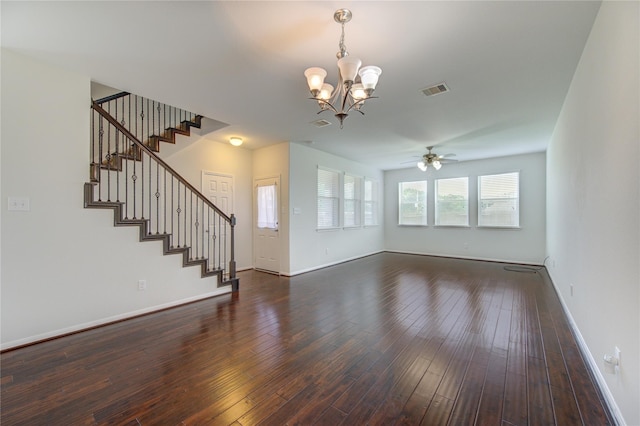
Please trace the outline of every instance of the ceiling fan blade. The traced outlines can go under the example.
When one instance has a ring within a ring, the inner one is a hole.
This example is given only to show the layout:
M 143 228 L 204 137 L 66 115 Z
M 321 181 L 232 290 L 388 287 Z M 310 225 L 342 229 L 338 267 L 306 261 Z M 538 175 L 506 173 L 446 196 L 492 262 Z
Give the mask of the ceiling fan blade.
M 441 158 L 438 160 L 442 163 L 448 163 L 457 162 L 459 161 L 455 159 L 445 158 Z
M 445 154 L 440 156 L 441 158 L 448 157 L 456 156 L 456 154 L 454 153 L 447 153 L 449 154 Z

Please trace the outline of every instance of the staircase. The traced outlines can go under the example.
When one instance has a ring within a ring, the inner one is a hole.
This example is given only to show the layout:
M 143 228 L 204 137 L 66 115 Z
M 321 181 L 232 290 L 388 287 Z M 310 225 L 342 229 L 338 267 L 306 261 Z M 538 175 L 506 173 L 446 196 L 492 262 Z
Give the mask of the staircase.
M 234 292 L 238 290 L 239 282 L 237 278 L 234 251 L 234 237 L 235 217 L 224 213 L 157 155 L 163 142 L 175 144 L 177 135 L 189 136 L 193 127 L 200 128 L 202 116 L 125 92 L 92 102 L 91 131 L 91 149 L 90 181 L 84 184 L 84 208 L 112 209 L 114 213 L 114 226 L 138 226 L 140 231 L 140 241 L 163 241 L 163 255 L 176 254 L 182 255 L 183 266 L 200 266 L 202 277 L 217 276 L 218 287 L 230 286 Z

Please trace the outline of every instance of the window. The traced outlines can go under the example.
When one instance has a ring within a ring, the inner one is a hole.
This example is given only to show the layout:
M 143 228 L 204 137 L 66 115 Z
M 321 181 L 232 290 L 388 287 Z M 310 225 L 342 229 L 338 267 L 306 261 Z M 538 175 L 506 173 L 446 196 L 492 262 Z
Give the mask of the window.
M 478 226 L 491 227 L 519 227 L 519 172 L 508 173 L 491 175 L 479 176 L 478 181 L 478 195 L 479 199 L 478 220 Z
M 361 226 L 362 219 L 362 179 L 363 178 L 346 174 L 344 176 L 344 222 L 344 227 L 357 227 Z
M 469 226 L 468 213 L 468 177 L 461 177 L 459 178 L 439 179 L 435 181 L 435 224 L 441 226 Z
M 257 227 L 263 229 L 278 229 L 276 186 L 274 183 L 273 185 L 257 186 Z
M 399 219 L 398 223 L 401 225 L 427 225 L 427 206 L 426 202 L 427 190 L 427 181 L 415 181 L 411 182 L 399 182 Z
M 340 178 L 338 172 L 324 169 L 318 168 L 317 175 L 317 225 L 318 229 L 323 229 L 338 228 L 340 225 L 339 204 L 340 206 Z
M 377 213 L 378 209 L 377 202 L 377 196 L 378 192 L 377 186 L 377 182 L 369 179 L 365 178 L 364 183 L 364 226 L 373 226 L 377 225 Z

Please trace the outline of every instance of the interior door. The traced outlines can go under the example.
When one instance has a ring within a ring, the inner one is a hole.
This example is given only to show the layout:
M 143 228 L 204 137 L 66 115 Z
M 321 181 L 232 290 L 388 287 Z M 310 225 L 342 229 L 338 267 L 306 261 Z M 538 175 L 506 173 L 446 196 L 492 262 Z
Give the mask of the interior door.
M 204 171 L 202 173 L 202 193 L 215 205 L 227 215 L 233 214 L 233 176 Z
M 280 218 L 279 203 L 280 195 L 279 188 L 280 186 L 279 177 L 255 179 L 254 192 L 254 268 L 270 272 L 279 273 L 280 268 L 279 216 Z
M 212 203 L 228 216 L 233 212 L 233 176 L 211 172 L 202 171 L 202 194 L 208 198 Z M 215 219 L 213 213 L 210 212 L 208 233 L 209 245 L 209 253 L 214 253 L 215 257 L 224 246 L 224 250 L 219 258 L 227 263 L 230 259 L 230 245 L 224 244 L 230 237 L 227 226 L 220 226 L 219 221 Z M 229 266 L 228 265 L 220 265 L 225 267 Z

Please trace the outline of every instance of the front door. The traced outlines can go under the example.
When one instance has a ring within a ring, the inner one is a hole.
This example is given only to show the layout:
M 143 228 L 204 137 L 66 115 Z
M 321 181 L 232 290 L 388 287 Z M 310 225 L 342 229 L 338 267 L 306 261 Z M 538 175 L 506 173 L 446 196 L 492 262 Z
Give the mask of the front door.
M 280 265 L 279 218 L 280 214 L 279 209 L 279 177 L 270 178 L 256 179 L 254 187 L 254 268 L 270 272 L 279 273 Z

